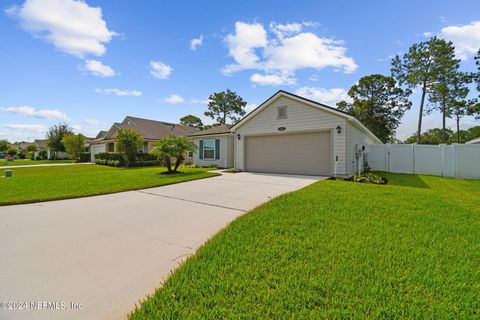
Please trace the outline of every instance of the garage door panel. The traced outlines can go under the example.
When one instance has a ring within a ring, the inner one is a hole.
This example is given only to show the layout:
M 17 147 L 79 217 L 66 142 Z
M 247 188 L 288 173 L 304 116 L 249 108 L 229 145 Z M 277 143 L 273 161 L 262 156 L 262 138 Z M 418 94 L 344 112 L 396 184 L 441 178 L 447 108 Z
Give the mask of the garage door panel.
M 246 137 L 245 146 L 246 171 L 296 174 L 325 175 L 331 175 L 331 145 L 329 132 L 313 132 L 311 133 L 283 134 L 263 136 L 256 136 Z

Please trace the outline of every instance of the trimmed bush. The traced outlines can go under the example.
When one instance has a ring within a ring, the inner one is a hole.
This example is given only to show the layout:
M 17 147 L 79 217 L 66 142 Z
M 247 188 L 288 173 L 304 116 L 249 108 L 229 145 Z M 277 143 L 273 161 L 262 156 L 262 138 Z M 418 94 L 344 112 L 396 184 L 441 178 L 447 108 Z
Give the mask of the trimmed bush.
M 101 165 L 106 165 L 116 167 L 124 167 L 125 165 L 124 157 L 121 153 L 111 152 L 102 152 L 104 153 L 99 153 L 95 155 L 95 163 Z M 136 161 L 130 164 L 131 167 L 154 166 L 163 164 L 156 156 L 148 153 L 138 153 L 137 156 Z
M 43 151 L 39 151 L 35 158 L 35 160 L 47 160 L 48 156 L 47 151 L 45 150 L 41 150 Z
M 79 158 L 78 162 L 89 162 L 91 157 L 91 156 L 90 152 L 82 152 L 79 154 Z

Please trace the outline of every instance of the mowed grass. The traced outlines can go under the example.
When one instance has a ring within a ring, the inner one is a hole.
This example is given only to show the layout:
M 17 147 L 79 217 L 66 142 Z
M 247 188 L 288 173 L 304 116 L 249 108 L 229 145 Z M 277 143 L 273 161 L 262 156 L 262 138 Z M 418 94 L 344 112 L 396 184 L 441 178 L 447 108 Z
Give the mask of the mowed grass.
M 181 173 L 169 175 L 159 174 L 167 170 L 162 167 L 118 168 L 96 165 L 74 165 L 70 166 L 14 168 L 12 178 L 0 178 L 0 205 L 24 203 L 72 198 L 111 193 L 159 186 L 215 176 L 216 174 L 205 169 L 187 168 L 180 168 Z
M 130 319 L 397 319 L 465 319 L 480 318 L 480 181 L 455 180 L 429 176 L 382 174 L 391 182 L 387 185 L 370 185 L 341 181 L 321 181 L 299 191 L 278 197 L 237 219 L 203 246 L 166 280 L 163 286 L 130 315 Z
M 76 161 L 72 160 L 39 160 L 21 159 L 17 159 L 13 161 L 11 161 L 5 162 L 4 159 L 0 159 L 0 166 L 12 166 L 31 165 L 48 164 L 69 163 L 73 163 Z

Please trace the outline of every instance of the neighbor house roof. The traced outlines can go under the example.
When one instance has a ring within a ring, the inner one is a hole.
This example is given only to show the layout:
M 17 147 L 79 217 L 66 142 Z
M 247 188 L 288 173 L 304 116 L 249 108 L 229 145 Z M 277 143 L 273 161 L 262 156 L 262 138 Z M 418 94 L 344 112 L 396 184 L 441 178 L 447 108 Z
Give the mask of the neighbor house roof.
M 100 139 L 104 137 L 105 137 L 105 135 L 109 132 L 107 131 L 99 131 L 99 132 L 94 139 Z
M 230 130 L 233 125 L 229 124 L 221 124 L 223 125 L 218 125 L 214 127 L 210 128 L 206 130 L 200 131 L 190 135 L 191 136 L 197 136 L 214 135 L 230 133 L 232 131 Z
M 115 137 L 115 133 L 117 129 L 124 129 L 129 128 L 139 133 L 143 139 L 152 140 L 158 140 L 165 136 L 172 134 L 179 136 L 187 136 L 198 131 L 199 130 L 188 126 L 160 121 L 159 121 L 128 116 L 120 123 L 114 123 L 110 129 L 110 130 L 103 134 L 101 131 L 92 142 L 99 142 L 105 140 L 113 140 Z
M 466 142 L 466 144 L 480 144 L 480 137 L 476 138 Z
M 382 143 L 380 139 L 379 139 L 367 128 L 357 119 L 351 114 L 346 112 L 329 106 L 294 94 L 283 90 L 279 90 L 273 95 L 244 117 L 230 129 L 236 130 L 247 122 L 257 114 L 268 106 L 272 102 L 281 96 L 284 96 L 294 100 L 296 100 L 320 109 L 337 115 L 346 119 L 352 123 L 357 127 L 363 132 L 371 137 L 379 143 Z
M 34 142 L 37 146 L 38 149 L 47 149 L 47 144 L 48 140 L 46 139 L 35 139 Z

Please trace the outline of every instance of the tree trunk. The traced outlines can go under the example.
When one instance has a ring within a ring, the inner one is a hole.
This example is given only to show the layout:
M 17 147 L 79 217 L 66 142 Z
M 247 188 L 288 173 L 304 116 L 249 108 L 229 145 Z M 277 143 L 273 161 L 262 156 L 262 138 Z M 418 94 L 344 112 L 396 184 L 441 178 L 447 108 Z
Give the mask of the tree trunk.
M 426 85 L 424 84 L 422 88 L 421 103 L 420 101 L 419 116 L 417 134 L 417 143 L 420 143 L 421 133 L 422 123 L 423 111 L 426 93 Z
M 442 100 L 442 143 L 445 143 L 446 141 L 446 106 L 445 95 L 443 95 Z
M 457 115 L 456 119 L 457 135 L 457 143 L 460 143 L 459 128 L 460 117 Z
M 180 166 L 184 159 L 183 156 L 180 155 L 180 156 L 176 158 L 176 164 L 175 162 L 174 172 L 177 172 L 178 167 Z
M 165 165 L 167 169 L 168 173 L 169 172 L 173 171 L 171 169 L 171 161 L 169 157 L 166 157 L 165 160 Z

